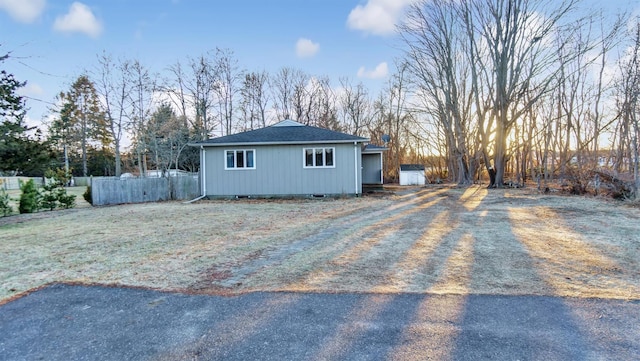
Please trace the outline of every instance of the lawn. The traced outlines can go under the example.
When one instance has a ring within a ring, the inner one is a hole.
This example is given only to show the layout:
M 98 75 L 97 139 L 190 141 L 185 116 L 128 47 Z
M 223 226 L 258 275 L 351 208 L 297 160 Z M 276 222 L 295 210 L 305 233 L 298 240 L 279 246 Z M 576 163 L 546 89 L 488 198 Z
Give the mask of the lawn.
M 487 190 L 479 187 L 463 188 L 442 186 L 422 188 L 411 191 L 400 189 L 390 195 L 324 200 L 275 200 L 203 201 L 191 204 L 172 202 L 75 209 L 0 218 L 0 303 L 31 289 L 52 282 L 122 285 L 201 294 L 233 294 L 254 291 L 346 292 L 535 295 L 629 299 L 640 299 L 640 209 L 600 198 L 539 194 L 533 189 Z

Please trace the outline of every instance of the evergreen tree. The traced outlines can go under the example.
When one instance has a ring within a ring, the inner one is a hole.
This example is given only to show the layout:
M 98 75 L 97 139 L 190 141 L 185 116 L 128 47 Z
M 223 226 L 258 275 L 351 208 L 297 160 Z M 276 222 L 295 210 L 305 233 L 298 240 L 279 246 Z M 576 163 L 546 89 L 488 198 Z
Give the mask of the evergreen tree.
M 75 207 L 75 195 L 69 195 L 66 193 L 65 184 L 68 184 L 71 179 L 71 174 L 61 168 L 56 170 L 49 170 L 45 173 L 46 181 L 42 188 L 40 199 L 40 203 L 38 208 L 52 210 L 59 208 L 69 209 Z
M 81 176 L 89 176 L 89 155 L 91 148 L 99 147 L 106 148 L 110 145 L 110 138 L 105 117 L 100 107 L 99 99 L 93 82 L 85 75 L 81 75 L 71 86 L 68 92 L 59 94 L 59 98 L 62 102 L 62 106 L 58 111 L 58 116 L 51 125 L 50 132 L 58 143 L 65 155 L 65 166 L 68 170 L 70 154 L 76 153 L 81 155 Z
M 29 179 L 27 182 L 21 183 L 20 188 L 22 193 L 21 194 L 19 202 L 19 211 L 22 215 L 22 213 L 33 213 L 37 212 L 40 208 L 41 200 L 41 196 L 37 188 L 33 179 Z
M 177 116 L 169 103 L 162 103 L 151 116 L 144 132 L 145 139 L 148 149 L 151 153 L 151 161 L 155 169 L 165 171 L 169 169 L 177 169 L 181 167 L 185 157 L 185 150 L 189 141 L 189 130 L 182 118 Z
M 14 175 L 41 176 L 52 160 L 52 155 L 48 143 L 42 140 L 39 130 L 32 134 L 36 128 L 27 126 L 24 121 L 25 111 L 25 102 L 23 97 L 17 94 L 17 90 L 26 84 L 15 79 L 13 75 L 1 69 L 0 74 L 0 172 L 7 173 Z M 0 56 L 0 64 L 7 59 L 8 55 Z
M 12 208 L 9 203 L 10 199 L 9 196 L 2 185 L 2 181 L 0 178 L 0 216 L 6 216 L 10 215 L 13 211 Z

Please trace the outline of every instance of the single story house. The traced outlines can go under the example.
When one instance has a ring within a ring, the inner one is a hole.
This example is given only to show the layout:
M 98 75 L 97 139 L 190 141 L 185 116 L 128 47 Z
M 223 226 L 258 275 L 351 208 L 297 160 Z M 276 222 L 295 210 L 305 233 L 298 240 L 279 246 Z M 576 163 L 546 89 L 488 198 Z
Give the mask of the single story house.
M 416 164 L 401 164 L 400 167 L 399 181 L 400 185 L 425 185 L 426 183 L 425 169 L 424 165 Z
M 316 127 L 307 126 L 291 120 L 285 120 L 272 126 L 207 140 L 191 144 L 200 148 L 200 159 L 201 195 L 209 198 L 280 197 L 307 197 L 349 195 L 361 195 L 364 181 L 382 185 L 382 152 L 386 149 L 367 145 L 370 139 Z

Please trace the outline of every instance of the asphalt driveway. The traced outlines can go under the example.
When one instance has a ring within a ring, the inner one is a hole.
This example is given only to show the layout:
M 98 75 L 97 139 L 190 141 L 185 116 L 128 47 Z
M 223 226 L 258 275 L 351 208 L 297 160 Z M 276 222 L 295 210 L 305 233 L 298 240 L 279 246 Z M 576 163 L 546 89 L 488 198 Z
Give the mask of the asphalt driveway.
M 523 296 L 401 294 L 397 295 L 360 294 L 254 293 L 231 297 L 175 294 L 139 289 L 59 285 L 47 287 L 0 307 L 0 360 L 412 360 L 425 359 L 482 360 L 633 360 L 640 354 L 640 301 L 634 301 Z

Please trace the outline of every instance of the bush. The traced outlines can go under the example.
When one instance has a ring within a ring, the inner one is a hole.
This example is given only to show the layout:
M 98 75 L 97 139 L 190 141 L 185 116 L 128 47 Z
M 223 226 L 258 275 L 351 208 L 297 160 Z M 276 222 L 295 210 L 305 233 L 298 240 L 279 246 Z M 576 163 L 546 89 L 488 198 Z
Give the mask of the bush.
M 43 209 L 53 210 L 57 207 L 58 203 L 58 197 L 56 191 L 57 186 L 52 182 L 46 181 L 43 187 L 43 190 L 41 194 L 40 201 L 41 201 L 40 208 Z
M 69 209 L 75 207 L 75 195 L 69 195 L 67 194 L 65 189 L 63 188 L 59 188 L 61 189 L 58 189 L 57 199 L 59 203 L 60 207 L 64 208 L 65 209 Z
M 19 211 L 22 215 L 22 213 L 32 213 L 37 212 L 40 208 L 40 195 L 32 178 L 28 182 L 20 182 L 21 195 L 19 202 Z
M 46 170 L 45 175 L 46 181 L 43 187 L 43 191 L 41 199 L 41 208 L 44 209 L 53 210 L 59 207 L 66 209 L 73 208 L 75 205 L 75 195 L 69 195 L 66 193 L 65 184 L 68 184 L 70 179 L 70 174 L 61 169 L 55 171 L 51 170 Z
M 2 216 L 6 216 L 10 215 L 13 211 L 11 206 L 9 204 L 9 196 L 4 189 L 5 188 L 0 188 L 0 215 Z
M 92 190 L 91 185 L 88 185 L 86 190 L 84 194 L 83 193 L 83 197 L 88 203 L 93 205 L 92 198 Z

